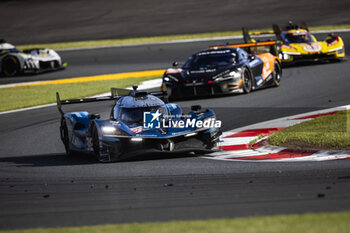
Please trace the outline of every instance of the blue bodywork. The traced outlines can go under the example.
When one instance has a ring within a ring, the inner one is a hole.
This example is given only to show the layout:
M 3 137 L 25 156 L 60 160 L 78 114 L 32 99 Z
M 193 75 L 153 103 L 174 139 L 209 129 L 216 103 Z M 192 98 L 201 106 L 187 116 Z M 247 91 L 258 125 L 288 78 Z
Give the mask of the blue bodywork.
M 66 102 L 60 101 L 59 108 L 62 113 L 61 125 L 60 129 L 61 133 L 61 138 L 66 148 L 68 154 L 75 152 L 91 153 L 95 155 L 99 161 L 104 162 L 120 160 L 149 152 L 193 152 L 204 153 L 216 151 L 219 137 L 221 135 L 220 126 L 208 123 L 212 123 L 216 120 L 216 116 L 213 110 L 209 109 L 200 112 L 198 108 L 185 115 L 179 105 L 175 104 L 166 104 L 159 98 L 153 95 L 140 91 L 133 90 L 130 95 L 118 97 L 112 109 L 109 120 L 101 120 L 98 115 L 92 114 L 88 112 L 75 112 L 63 113 L 60 104 L 71 103 L 68 99 Z M 156 128 L 145 128 L 140 120 L 144 113 L 152 109 L 156 109 L 161 112 L 162 127 Z M 180 121 L 189 123 L 182 128 L 178 125 Z M 207 122 L 209 125 L 196 125 L 197 121 Z

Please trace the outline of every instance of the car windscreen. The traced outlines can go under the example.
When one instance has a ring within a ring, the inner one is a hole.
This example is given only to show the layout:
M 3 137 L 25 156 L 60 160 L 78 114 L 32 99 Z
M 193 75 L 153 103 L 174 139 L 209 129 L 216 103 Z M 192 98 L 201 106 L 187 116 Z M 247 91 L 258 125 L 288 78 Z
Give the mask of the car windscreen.
M 186 63 L 183 67 L 186 69 L 191 69 L 195 70 L 204 69 L 212 69 L 229 66 L 236 62 L 236 54 L 235 54 L 229 53 L 231 54 L 225 54 L 205 55 L 199 55 L 191 57 Z
M 167 114 L 164 106 L 153 106 L 151 107 L 147 107 L 129 108 L 121 108 L 119 112 L 119 120 L 123 121 L 125 124 L 135 126 L 139 126 L 143 125 L 143 122 L 144 112 L 149 112 L 154 113 L 158 111 L 162 114 L 162 117 L 165 114 Z
M 282 33 L 282 38 L 285 44 L 286 43 L 288 44 L 293 43 L 309 43 L 314 42 L 313 38 L 312 37 L 309 33 Z

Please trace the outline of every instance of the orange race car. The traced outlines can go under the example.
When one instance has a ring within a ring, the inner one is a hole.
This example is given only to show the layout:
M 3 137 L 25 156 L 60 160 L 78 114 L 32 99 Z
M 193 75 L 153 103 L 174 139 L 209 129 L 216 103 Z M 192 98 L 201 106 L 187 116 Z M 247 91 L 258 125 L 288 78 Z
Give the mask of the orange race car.
M 166 88 L 170 98 L 176 98 L 196 96 L 203 96 L 241 92 L 248 93 L 253 90 L 269 86 L 279 86 L 280 81 L 282 74 L 281 63 L 279 58 L 271 54 L 271 50 L 276 50 L 276 42 L 265 42 L 263 43 L 249 43 L 220 46 L 213 46 L 208 49 L 199 51 L 192 55 L 183 66 L 179 67 L 178 63 L 174 62 L 173 67 L 166 70 L 163 76 L 163 84 Z

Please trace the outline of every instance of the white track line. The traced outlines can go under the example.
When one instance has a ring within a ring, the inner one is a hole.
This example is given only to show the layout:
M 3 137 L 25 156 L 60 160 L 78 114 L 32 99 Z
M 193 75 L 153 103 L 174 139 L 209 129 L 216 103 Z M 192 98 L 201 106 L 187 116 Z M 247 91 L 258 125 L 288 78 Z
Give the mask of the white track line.
M 54 106 L 57 104 L 55 103 L 51 103 L 53 104 L 49 104 L 37 106 L 32 107 L 24 108 L 13 110 L 2 112 L 0 112 L 0 115 L 19 112 L 25 111 L 38 109 Z
M 2 88 L 15 87 L 29 84 L 42 83 L 40 82 L 56 81 L 54 80 L 42 80 L 40 81 L 23 82 L 15 83 L 4 84 L 0 85 L 0 89 Z M 145 89 L 149 87 L 147 86 L 151 86 L 155 84 L 153 83 L 159 84 L 159 88 L 161 85 L 161 79 L 156 79 L 154 80 L 150 80 L 143 82 L 139 85 L 139 89 Z M 74 79 L 74 77 L 72 78 L 65 78 L 68 79 Z M 132 87 L 130 87 L 126 89 L 132 89 Z M 58 79 L 56 80 L 60 80 L 62 79 Z M 50 85 L 49 83 L 48 85 Z
M 27 84 L 39 83 L 49 81 L 51 80 L 40 80 L 42 81 L 38 81 L 22 82 L 14 83 L 4 84 L 0 85 L 0 88 L 15 87 L 17 83 L 18 84 L 22 85 Z

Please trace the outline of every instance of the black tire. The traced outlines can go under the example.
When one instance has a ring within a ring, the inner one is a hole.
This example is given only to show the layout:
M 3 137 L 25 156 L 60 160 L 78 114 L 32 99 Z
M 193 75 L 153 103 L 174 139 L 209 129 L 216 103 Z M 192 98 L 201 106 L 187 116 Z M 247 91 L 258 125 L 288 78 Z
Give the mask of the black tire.
M 2 74 L 7 77 L 12 77 L 18 75 L 20 72 L 20 64 L 18 59 L 14 56 L 8 56 L 4 58 L 2 62 Z
M 282 77 L 282 73 L 281 64 L 280 66 L 279 62 L 275 61 L 274 66 L 274 70 L 272 74 L 271 86 L 276 87 L 277 87 L 280 85 L 281 75 Z
M 101 152 L 100 143 L 98 132 L 96 125 L 93 125 L 92 132 L 92 136 L 91 134 L 92 138 L 93 148 L 95 156 L 98 161 L 101 161 L 101 157 L 100 152 Z
M 245 67 L 242 73 L 242 86 L 244 93 L 250 93 L 252 89 L 252 79 L 250 71 L 246 68 Z
M 100 141 L 97 126 L 94 124 L 91 129 L 91 135 L 93 147 L 94 155 L 95 153 L 95 158 L 100 162 L 104 163 L 109 162 L 114 162 L 121 161 L 124 159 L 120 157 L 122 153 L 122 151 L 116 147 L 112 149 L 114 150 L 113 151 L 105 145 L 100 145 Z
M 70 147 L 70 143 L 69 139 L 68 128 L 66 122 L 65 118 L 64 120 L 63 118 L 61 121 L 61 138 L 63 142 L 66 152 L 67 157 L 68 156 L 72 156 L 73 154 L 73 152 Z
M 166 93 L 167 91 L 168 98 L 172 98 L 173 96 L 172 97 L 173 92 L 172 87 L 166 86 Z

